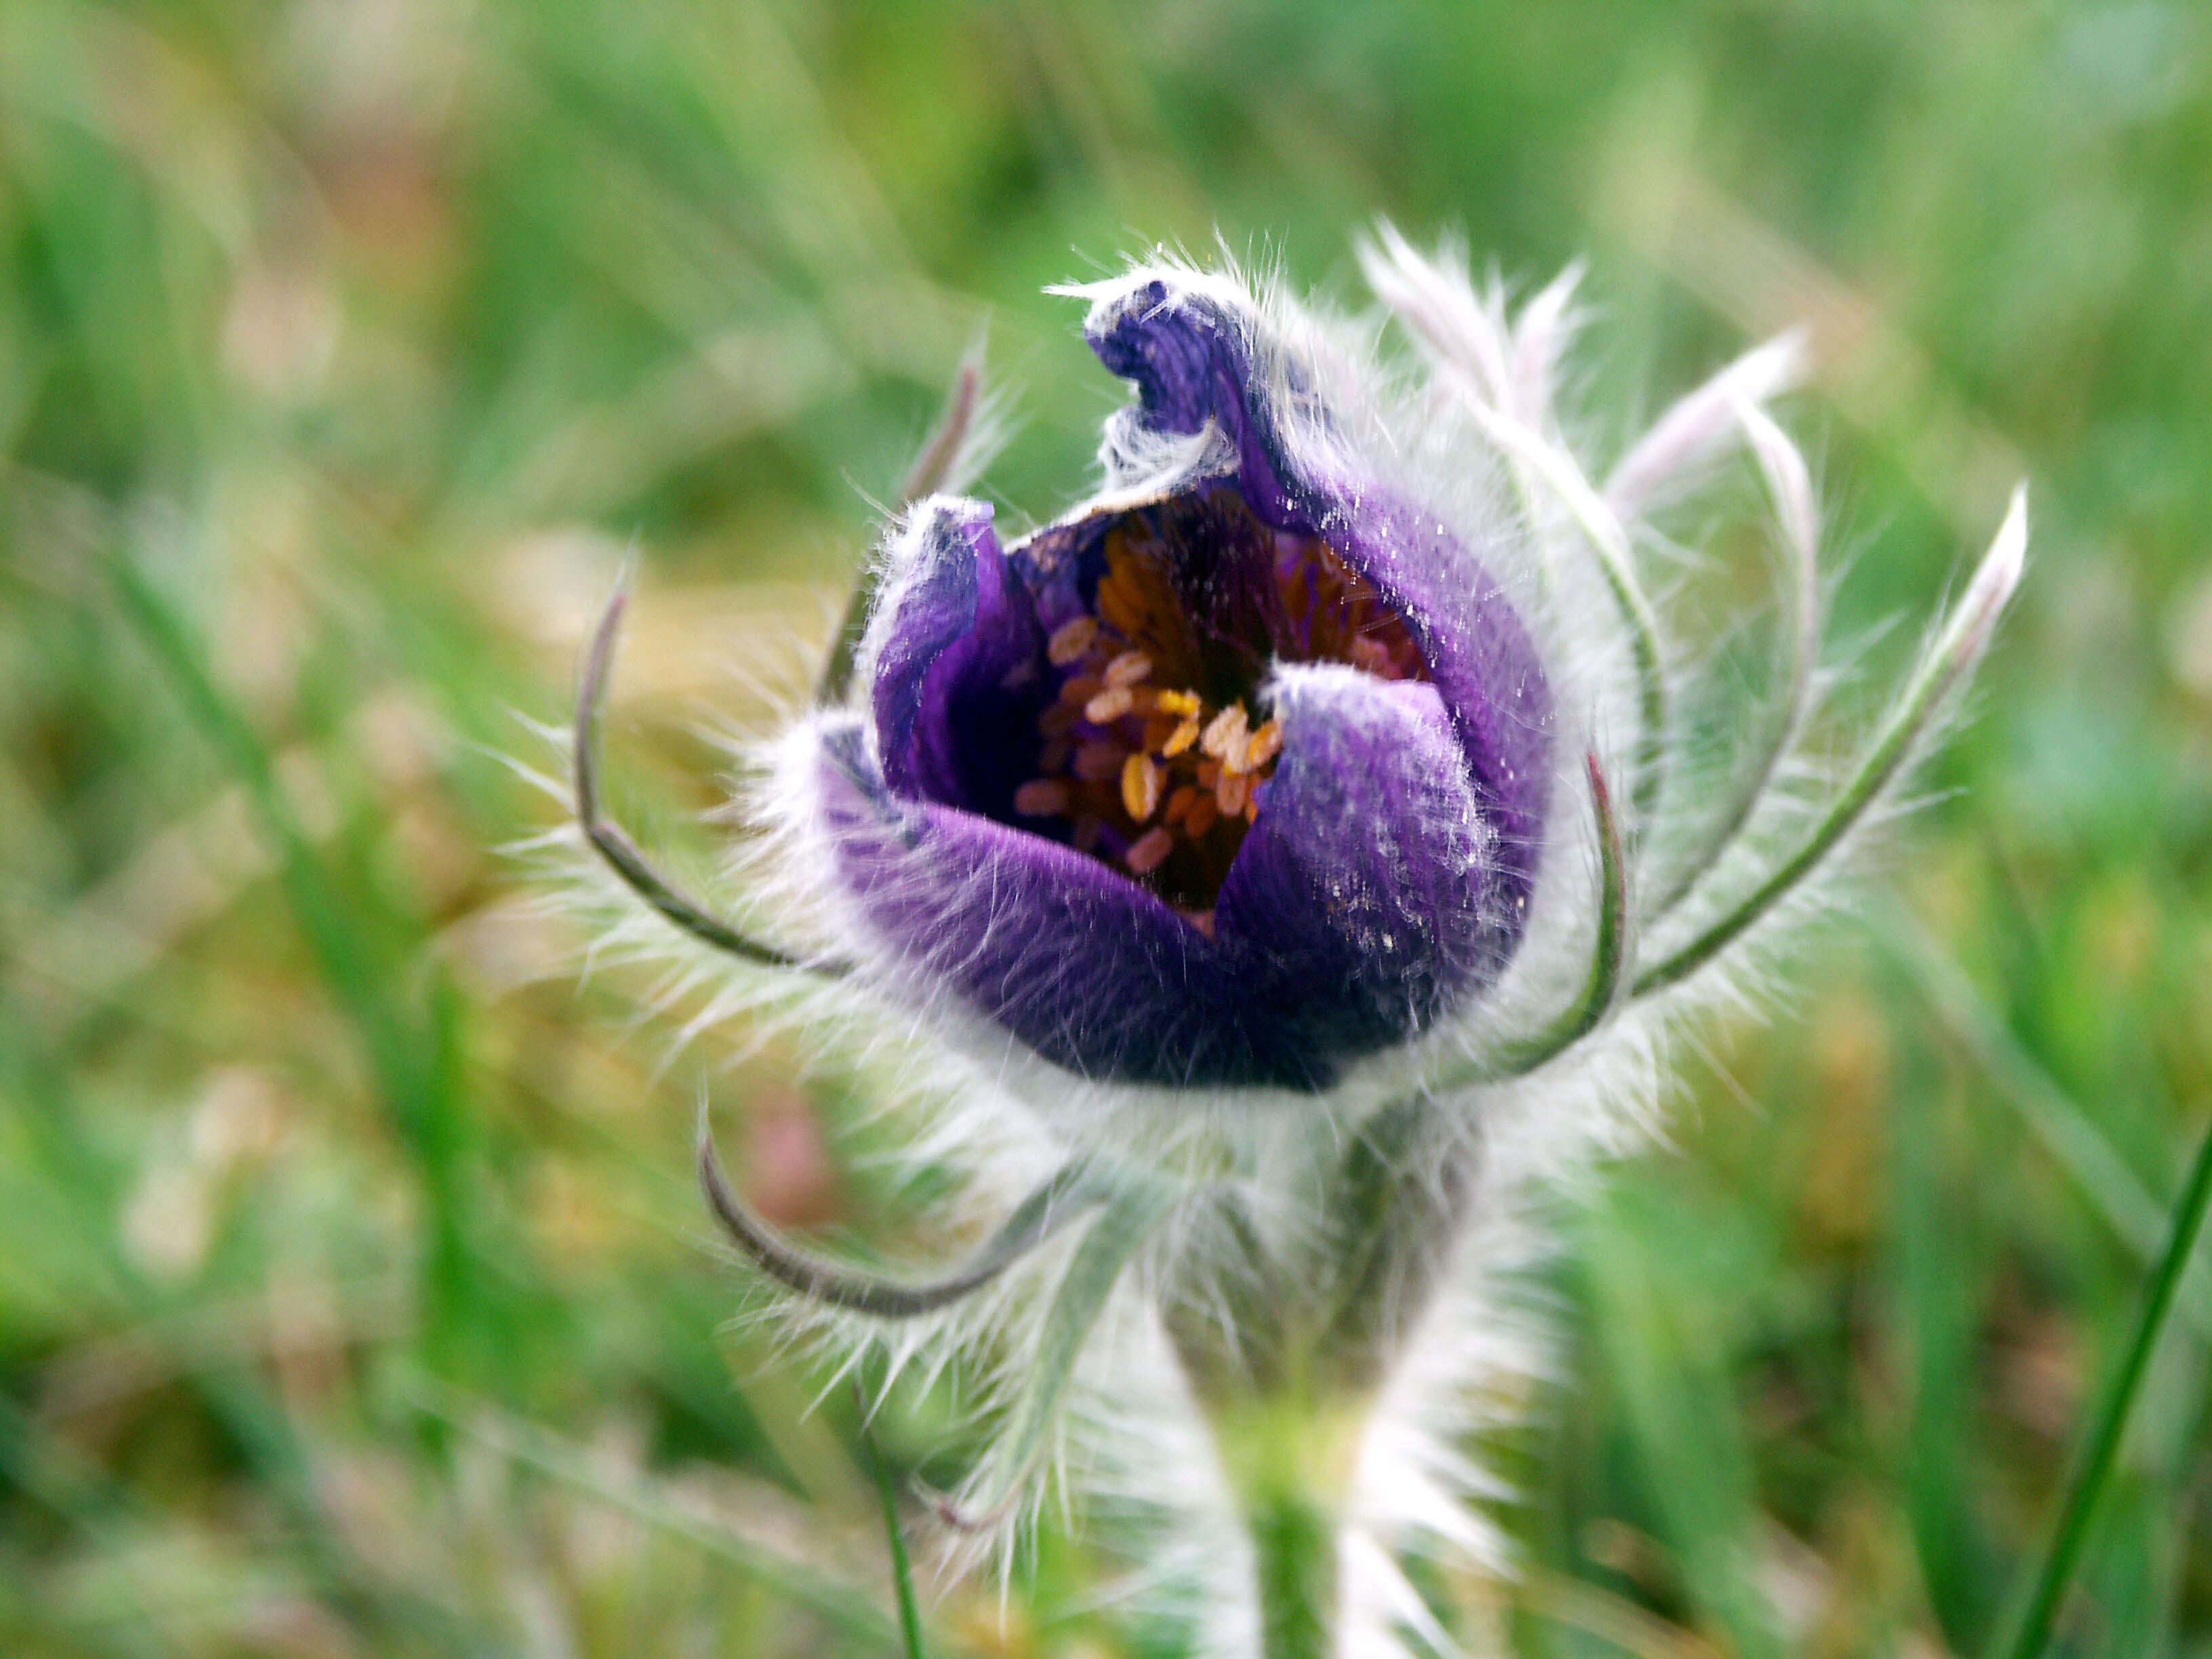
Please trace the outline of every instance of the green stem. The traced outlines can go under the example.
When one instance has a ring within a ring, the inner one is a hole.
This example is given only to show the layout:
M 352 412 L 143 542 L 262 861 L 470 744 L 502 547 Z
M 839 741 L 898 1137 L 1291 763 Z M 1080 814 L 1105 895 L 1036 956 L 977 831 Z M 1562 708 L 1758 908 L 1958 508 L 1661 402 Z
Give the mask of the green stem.
M 1252 1495 L 1246 1505 L 1247 1522 L 1255 1559 L 1261 1659 L 1328 1659 L 1334 1653 L 1339 1589 L 1336 1528 L 1330 1515 L 1309 1495 L 1293 1488 L 1276 1487 Z
M 854 1394 L 860 1410 L 858 1437 L 867 1470 L 878 1490 L 893 1571 L 894 1588 L 902 1637 L 902 1659 L 926 1659 L 920 1613 L 914 1585 L 910 1559 L 899 1514 L 896 1487 L 890 1471 L 884 1463 L 869 1425 L 866 1402 L 855 1379 Z
M 2036 1659 L 2048 1642 L 2059 1603 L 2085 1545 L 2097 1506 L 2112 1474 L 2132 1407 L 2212 1206 L 2212 1127 L 2208 1127 L 2176 1211 L 2167 1247 L 2159 1263 L 2130 1346 L 2103 1403 L 2087 1454 L 2075 1480 L 2027 1609 L 2014 1640 L 2002 1650 L 2011 1659 Z
M 1208 1416 L 1253 1553 L 1260 1659 L 1330 1659 L 1338 1650 L 1342 1615 L 1338 1556 L 1341 1527 L 1372 1400 L 1364 1394 L 1315 1393 L 1305 1378 L 1292 1378 L 1277 1390 L 1216 1401 Z

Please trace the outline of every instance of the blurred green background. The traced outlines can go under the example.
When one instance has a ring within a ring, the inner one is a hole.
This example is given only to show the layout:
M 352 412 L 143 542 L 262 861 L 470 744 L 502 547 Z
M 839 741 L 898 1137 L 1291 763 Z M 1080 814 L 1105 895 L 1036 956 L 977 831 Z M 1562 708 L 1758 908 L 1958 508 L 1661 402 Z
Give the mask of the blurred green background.
M 1777 1018 L 1707 1031 L 1668 1147 L 1618 1172 L 1578 1214 L 1553 1279 L 1567 1378 L 1501 1448 L 1527 1572 L 1510 1591 L 1438 1575 L 1465 1632 L 1534 1656 L 1969 1653 L 1986 1643 L 2045 1528 L 2098 1379 L 2111 1368 L 2212 1081 L 2212 12 L 2183 0 L 1741 0 L 1718 4 L 848 3 L 337 0 L 106 7 L 51 1 L 0 5 L 0 1650 L 10 1656 L 887 1654 L 890 1583 L 845 1398 L 740 1323 L 741 1282 L 708 1253 L 684 1149 L 702 1073 L 761 1201 L 796 1224 L 873 1212 L 863 1145 L 823 1143 L 784 1049 L 713 1031 L 663 1069 L 688 1001 L 640 1024 L 649 972 L 578 972 L 586 934 L 502 849 L 560 819 L 507 759 L 550 764 L 583 627 L 630 549 L 643 576 L 610 717 L 618 796 L 672 856 L 707 857 L 723 755 L 702 732 L 760 720 L 798 684 L 964 345 L 983 323 L 1023 426 L 991 482 L 1013 513 L 1047 516 L 1079 492 L 1113 384 L 1041 288 L 1160 240 L 1277 254 L 1291 282 L 1356 298 L 1348 239 L 1378 214 L 1531 279 L 1588 254 L 1587 407 L 1617 432 L 1759 335 L 1808 323 L 1822 368 L 1792 415 L 1829 486 L 1844 629 L 1909 619 L 1871 658 L 1870 684 L 1995 524 L 2015 476 L 2034 483 L 2030 577 L 1926 808 L 1890 837 L 1863 914 L 1832 931 Z M 2211 1276 L 2199 1268 L 2155 1370 L 2067 1629 L 2080 1653 L 2212 1654 Z M 1166 1654 L 1166 1638 L 1100 1600 L 1097 1547 L 1048 1535 L 1010 1592 L 957 1585 L 930 1613 L 939 1650 L 1006 1656 Z M 960 1455 L 945 1401 L 921 1396 L 885 1421 L 884 1454 L 900 1468 Z M 927 1205 L 908 1195 L 889 1234 L 927 1243 Z

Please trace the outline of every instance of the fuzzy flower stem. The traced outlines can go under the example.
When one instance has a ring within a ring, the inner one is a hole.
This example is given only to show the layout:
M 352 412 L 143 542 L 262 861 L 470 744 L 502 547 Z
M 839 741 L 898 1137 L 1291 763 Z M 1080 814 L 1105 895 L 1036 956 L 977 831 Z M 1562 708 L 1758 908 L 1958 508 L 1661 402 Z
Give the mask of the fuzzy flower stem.
M 1637 975 L 1631 994 L 1640 998 L 1667 989 L 1698 971 L 1764 917 L 1802 882 L 1871 807 L 1906 762 L 1935 713 L 1977 660 L 2021 574 L 2027 535 L 2025 487 L 2016 491 L 2006 520 L 1960 601 L 1844 788 L 1805 838 L 1753 891 L 1686 945 Z
M 613 872 L 642 900 L 678 928 L 717 951 L 764 967 L 799 969 L 836 975 L 839 968 L 805 963 L 783 951 L 748 939 L 684 892 L 657 870 L 626 832 L 602 813 L 599 794 L 596 752 L 599 716 L 628 593 L 627 578 L 611 596 L 591 639 L 580 678 L 574 725 L 572 778 L 574 817 L 588 842 Z
M 1668 722 L 1668 697 L 1659 622 L 1635 574 L 1626 533 L 1621 522 L 1568 456 L 1529 428 L 1479 399 L 1469 398 L 1468 406 L 1486 433 L 1517 462 L 1530 468 L 1566 508 L 1595 556 L 1608 589 L 1629 630 L 1629 647 L 1638 686 L 1638 729 L 1632 773 L 1630 838 L 1635 840 L 1654 818 L 1663 782 L 1663 750 Z
M 899 505 L 905 508 L 936 492 L 950 478 L 975 417 L 982 384 L 980 354 L 973 352 L 960 365 L 937 424 L 901 487 Z M 872 562 L 855 582 L 817 686 L 817 702 L 825 706 L 842 703 L 848 693 L 858 649 L 876 602 L 883 573 L 880 567 Z
M 1273 1492 L 1249 1504 L 1246 1512 L 1256 1564 L 1261 1659 L 1328 1659 L 1333 1653 L 1338 1570 L 1335 1528 L 1328 1515 L 1294 1492 Z
M 1212 1423 L 1252 1552 L 1261 1659 L 1334 1659 L 1340 1621 L 1340 1535 L 1359 1439 L 1371 1403 L 1366 1398 L 1313 1397 L 1294 1388 L 1217 1407 Z
M 1206 1420 L 1251 1556 L 1260 1653 L 1266 1659 L 1328 1659 L 1342 1638 L 1340 1556 L 1361 1449 L 1382 1386 L 1445 1274 L 1475 1190 L 1473 1141 L 1432 1097 L 1417 1093 L 1374 1113 L 1313 1194 L 1328 1228 L 1286 1259 L 1224 1191 L 1217 1218 L 1237 1260 L 1211 1261 L 1184 1294 L 1170 1289 L 1161 1299 L 1165 1327 Z
M 737 1197 L 723 1174 L 710 1133 L 702 1121 L 697 1149 L 698 1175 L 710 1206 L 728 1237 L 760 1271 L 797 1294 L 823 1304 L 887 1320 L 915 1318 L 951 1305 L 986 1286 L 1071 1220 L 1086 1212 L 1103 1195 L 1092 1182 L 1087 1165 L 1069 1164 L 1039 1188 L 1018 1206 L 968 1265 L 934 1282 L 905 1283 L 828 1262 L 795 1248 Z

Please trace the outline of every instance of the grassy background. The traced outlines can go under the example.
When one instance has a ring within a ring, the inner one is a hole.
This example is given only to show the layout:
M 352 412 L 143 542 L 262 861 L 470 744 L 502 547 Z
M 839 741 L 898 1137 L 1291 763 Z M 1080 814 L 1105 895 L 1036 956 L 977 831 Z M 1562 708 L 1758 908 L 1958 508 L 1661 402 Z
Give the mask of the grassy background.
M 2212 15 L 2182 0 L 1739 0 L 1711 5 L 809 4 L 352 0 L 113 6 L 13 1 L 0 7 L 0 1650 L 15 1656 L 887 1653 L 888 1579 L 846 1412 L 740 1329 L 685 1169 L 693 1060 L 661 1076 L 669 1028 L 629 1024 L 650 983 L 617 969 L 578 988 L 575 929 L 531 912 L 508 844 L 554 817 L 500 757 L 542 753 L 515 714 L 559 720 L 583 623 L 631 546 L 645 578 L 611 714 L 620 790 L 659 837 L 701 852 L 718 757 L 699 729 L 754 719 L 802 667 L 964 343 L 984 319 L 1026 423 L 993 481 L 1015 510 L 1044 516 L 1077 489 L 1115 388 L 1039 289 L 1158 239 L 1278 250 L 1292 280 L 1351 293 L 1348 234 L 1382 213 L 1424 240 L 1445 225 L 1525 276 L 1589 255 L 1595 408 L 1646 410 L 1756 334 L 1808 319 L 1825 368 L 1802 407 L 1850 554 L 1842 621 L 1923 613 L 2024 472 L 2036 486 L 2035 562 L 1929 808 L 1893 840 L 1884 904 L 1818 954 L 1790 1016 L 1711 1033 L 1672 1148 L 1620 1172 L 1583 1215 L 1558 1280 L 1573 1376 L 1508 1451 L 1529 1573 L 1503 1607 L 1443 1583 L 1529 1655 L 1970 1653 L 1985 1644 L 2043 1531 L 2095 1381 L 2110 1367 L 2212 1082 Z M 2157 1367 L 2069 1630 L 2081 1653 L 2212 1654 L 2211 1275 L 2202 1271 Z M 1048 1538 L 999 1626 L 992 1592 L 957 1588 L 931 1615 L 940 1650 L 1006 1656 L 1159 1653 L 1160 1638 L 1093 1601 L 1100 1561 Z M 774 1047 L 722 1070 L 716 1094 L 764 1204 L 802 1222 L 876 1207 L 861 1176 L 837 1176 Z M 944 1405 L 918 1398 L 884 1431 L 894 1462 L 936 1455 Z

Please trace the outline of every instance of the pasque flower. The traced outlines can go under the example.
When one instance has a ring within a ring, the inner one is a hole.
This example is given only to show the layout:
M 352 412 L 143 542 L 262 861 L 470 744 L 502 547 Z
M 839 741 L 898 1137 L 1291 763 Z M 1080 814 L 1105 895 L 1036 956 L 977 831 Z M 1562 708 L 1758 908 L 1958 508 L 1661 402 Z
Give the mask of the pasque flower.
M 1205 1603 L 1216 1645 L 1288 1656 L 1374 1646 L 1418 1604 L 1389 1562 L 1413 1535 L 1478 1552 L 1485 1534 L 1455 1494 L 1466 1385 L 1504 1363 L 1498 1279 L 1525 1249 L 1528 1192 L 1650 1122 L 1668 1029 L 1716 990 L 1748 990 L 1745 949 L 1807 904 L 1926 744 L 2018 580 L 2027 531 L 2021 499 L 1873 732 L 1839 761 L 1818 662 L 1817 517 L 1802 459 L 1765 408 L 1796 371 L 1792 342 L 1759 348 L 1674 405 L 1599 474 L 1571 446 L 1553 391 L 1571 322 L 1571 274 L 1518 308 L 1384 228 L 1361 261 L 1411 357 L 1378 368 L 1379 324 L 1332 320 L 1238 279 L 1162 258 L 1081 289 L 1089 346 L 1135 394 L 1107 423 L 1097 493 L 1044 527 L 1003 538 L 988 503 L 933 490 L 956 470 L 977 402 L 971 368 L 859 596 L 815 705 L 769 749 L 757 800 L 778 875 L 757 887 L 789 942 L 767 945 L 678 890 L 599 809 L 592 738 L 620 602 L 586 658 L 574 749 L 577 817 L 609 868 L 681 933 L 744 963 L 749 988 L 805 976 L 827 986 L 802 1014 L 893 1030 L 951 1066 L 916 1147 L 1003 1212 L 971 1261 L 937 1279 L 891 1279 L 810 1255 L 744 1209 L 702 1142 L 702 1176 L 729 1236 L 804 1316 L 904 1358 L 988 1349 L 1003 1357 L 996 1448 L 948 1515 L 1007 1513 L 1075 1418 L 1098 1422 L 1097 1468 L 1143 1468 L 1146 1504 L 1200 1517 L 1192 1572 L 1236 1579 Z M 1683 498 L 1745 453 L 1764 490 L 1778 580 L 1771 672 L 1730 754 L 1692 762 L 1678 708 L 1702 687 L 1698 654 L 1669 636 L 1644 580 Z
M 1047 1060 L 1086 1077 L 1171 1085 L 1326 1088 L 1349 1061 L 1419 1034 L 1493 982 L 1522 937 L 1548 811 L 1553 742 L 1549 689 L 1534 642 L 1468 536 L 1368 471 L 1336 430 L 1321 386 L 1238 297 L 1188 276 L 1143 276 L 1100 292 L 1085 331 L 1093 349 L 1139 395 L 1108 434 L 1105 492 L 1067 517 L 1002 548 L 986 503 L 936 496 L 915 507 L 896 538 L 859 659 L 857 709 L 820 725 L 820 823 L 860 914 L 903 965 L 945 986 Z

